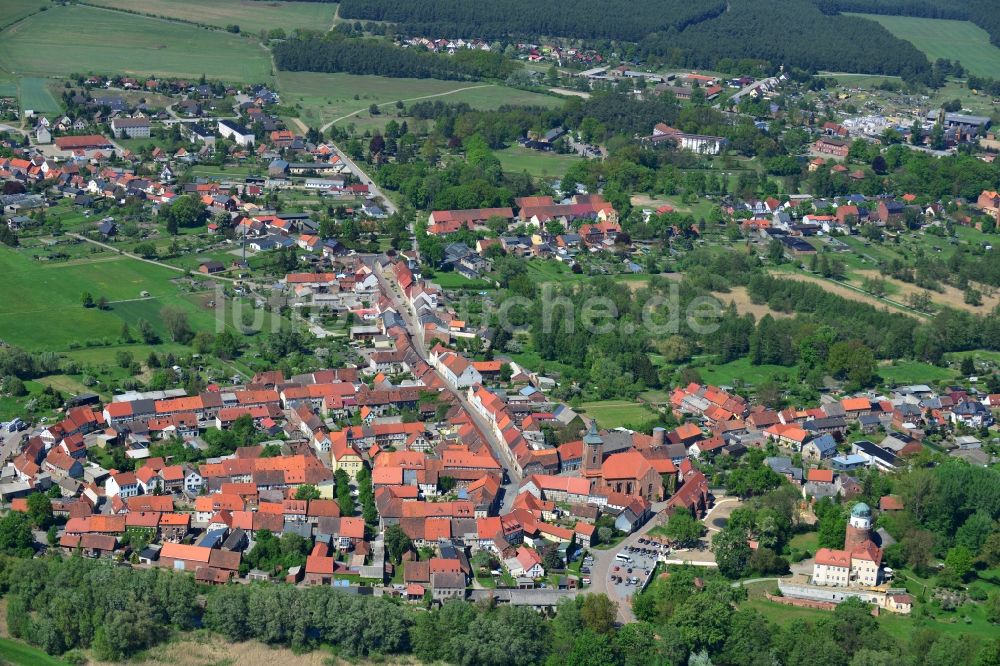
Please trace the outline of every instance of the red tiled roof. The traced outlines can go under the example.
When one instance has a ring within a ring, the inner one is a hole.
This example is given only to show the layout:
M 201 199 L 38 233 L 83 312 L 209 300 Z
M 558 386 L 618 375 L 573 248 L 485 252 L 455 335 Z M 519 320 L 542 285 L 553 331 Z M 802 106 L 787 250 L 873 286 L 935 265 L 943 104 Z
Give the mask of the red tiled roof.
M 810 469 L 807 475 L 807 481 L 822 483 L 832 483 L 834 476 L 832 470 Z
M 851 554 L 844 550 L 836 550 L 828 548 L 822 548 L 817 551 L 815 558 L 816 564 L 844 568 L 850 568 L 851 564 Z

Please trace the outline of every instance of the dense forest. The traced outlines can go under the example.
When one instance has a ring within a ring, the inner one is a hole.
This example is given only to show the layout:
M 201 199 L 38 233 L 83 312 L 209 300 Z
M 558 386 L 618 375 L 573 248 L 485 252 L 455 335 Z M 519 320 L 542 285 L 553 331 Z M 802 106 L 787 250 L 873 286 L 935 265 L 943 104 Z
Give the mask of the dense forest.
M 640 42 L 639 55 L 642 60 L 660 59 L 689 67 L 713 67 L 725 59 L 755 58 L 767 60 L 774 66 L 781 64 L 812 70 L 844 71 L 902 76 L 906 80 L 923 80 L 930 76 L 931 67 L 926 57 L 911 44 L 895 37 L 881 26 L 861 18 L 825 15 L 807 0 L 776 2 L 753 0 L 734 0 L 729 11 L 715 20 L 703 22 L 682 31 L 664 31 L 652 33 Z
M 871 21 L 823 12 L 810 0 L 732 0 L 727 3 L 714 0 L 695 0 L 685 3 L 644 0 L 637 2 L 572 2 L 534 3 L 527 0 L 508 0 L 497 3 L 469 3 L 458 0 L 423 0 L 419 2 L 399 3 L 386 0 L 345 0 L 339 8 L 342 18 L 394 22 L 397 32 L 416 35 L 495 39 L 557 37 L 585 40 L 609 40 L 639 44 L 634 56 L 648 62 L 662 62 L 680 66 L 713 68 L 742 59 L 768 62 L 774 68 L 781 64 L 812 70 L 846 71 L 903 76 L 906 80 L 926 81 L 930 74 L 930 62 L 916 48 Z M 869 46 L 874 43 L 881 45 L 877 50 Z
M 385 0 L 344 0 L 340 5 L 340 17 L 348 19 L 387 21 L 395 23 L 399 31 L 413 35 L 494 39 L 547 36 L 581 39 L 605 39 L 637 41 L 651 31 L 672 28 L 677 30 L 718 16 L 726 10 L 726 2 L 719 0 L 632 0 L 552 0 L 541 3 L 531 0 L 506 0 L 492 3 L 470 2 L 463 0 L 416 0 L 409 2 L 393 2 Z
M 507 77 L 516 66 L 499 53 L 465 50 L 451 56 L 447 56 L 398 47 L 383 40 L 346 37 L 336 31 L 324 36 L 305 34 L 275 44 L 273 50 L 275 61 L 279 69 L 295 71 L 344 72 L 353 74 L 411 78 L 463 79 Z

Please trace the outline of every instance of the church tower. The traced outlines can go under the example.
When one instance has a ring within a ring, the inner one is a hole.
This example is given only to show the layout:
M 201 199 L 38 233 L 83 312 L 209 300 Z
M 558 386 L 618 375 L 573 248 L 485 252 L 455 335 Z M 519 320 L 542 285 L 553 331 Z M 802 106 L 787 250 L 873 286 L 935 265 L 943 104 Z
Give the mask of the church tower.
M 596 421 L 591 421 L 590 427 L 583 438 L 582 465 L 583 477 L 600 477 L 603 461 L 603 440 L 596 430 Z
M 858 502 L 852 509 L 848 525 L 846 529 L 845 543 L 844 550 L 851 552 L 865 547 L 871 540 L 870 535 L 872 515 L 870 507 L 862 502 Z

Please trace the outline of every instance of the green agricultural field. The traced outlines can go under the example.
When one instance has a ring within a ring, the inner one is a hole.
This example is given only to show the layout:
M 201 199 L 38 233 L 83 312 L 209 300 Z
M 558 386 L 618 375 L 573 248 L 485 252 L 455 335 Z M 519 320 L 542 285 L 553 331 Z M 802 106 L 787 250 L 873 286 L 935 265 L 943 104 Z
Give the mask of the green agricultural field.
M 613 428 L 630 424 L 637 425 L 655 418 L 655 414 L 648 408 L 642 404 L 626 400 L 608 400 L 600 401 L 581 403 L 581 410 L 589 417 L 595 419 L 602 428 Z
M 0 4 L 0 29 L 14 23 L 21 19 L 42 9 L 47 9 L 52 5 L 46 0 L 3 0 Z
M 22 109 L 30 109 L 38 113 L 59 113 L 63 107 L 53 94 L 49 86 L 50 80 L 37 77 L 25 77 L 20 80 L 20 104 Z
M 299 116 L 307 125 L 319 127 L 331 122 L 345 125 L 351 123 L 360 128 L 379 127 L 396 115 L 395 101 L 411 102 L 423 99 L 438 100 L 449 103 L 464 102 L 475 108 L 492 109 L 505 104 L 551 106 L 563 103 L 558 97 L 528 92 L 491 84 L 430 79 L 409 79 L 339 73 L 280 72 L 277 77 L 279 91 L 285 106 L 300 106 Z M 381 113 L 373 117 L 368 111 L 371 104 L 380 105 Z
M 980 76 L 995 77 L 1000 70 L 1000 49 L 990 43 L 988 34 L 981 28 L 968 21 L 916 18 L 912 17 L 852 14 L 878 22 L 895 36 L 910 42 L 918 49 L 925 53 L 931 61 L 941 58 L 960 61 L 967 71 Z
M 505 171 L 517 173 L 526 172 L 535 177 L 556 177 L 561 178 L 572 165 L 584 159 L 580 156 L 537 151 L 518 145 L 495 152 Z
M 247 0 L 91 0 L 93 4 L 186 21 L 223 27 L 235 24 L 245 33 L 258 33 L 262 30 L 281 28 L 288 32 L 297 28 L 321 29 L 332 27 L 337 5 L 331 3 L 311 2 Z
M 133 324 L 142 316 L 159 326 L 159 308 L 151 309 L 147 304 L 154 301 L 135 301 L 142 291 L 148 291 L 160 305 L 176 305 L 188 312 L 191 325 L 195 328 L 214 327 L 214 319 L 209 309 L 204 312 L 169 280 L 181 275 L 170 270 L 123 257 L 102 257 L 96 261 L 84 259 L 60 263 L 37 262 L 23 253 L 0 248 L 0 273 L 6 277 L 5 287 L 0 294 L 0 339 L 33 350 L 66 350 L 71 343 L 82 344 L 89 340 L 119 337 L 123 320 Z M 88 291 L 96 298 L 103 296 L 113 302 L 109 311 L 81 307 L 82 291 Z
M 58 6 L 28 18 L 0 34 L 0 61 L 9 72 L 22 75 L 65 75 L 76 72 L 124 73 L 128 74 L 197 77 L 203 74 L 211 78 L 242 82 L 269 81 L 271 66 L 267 52 L 253 39 L 175 22 L 83 6 Z

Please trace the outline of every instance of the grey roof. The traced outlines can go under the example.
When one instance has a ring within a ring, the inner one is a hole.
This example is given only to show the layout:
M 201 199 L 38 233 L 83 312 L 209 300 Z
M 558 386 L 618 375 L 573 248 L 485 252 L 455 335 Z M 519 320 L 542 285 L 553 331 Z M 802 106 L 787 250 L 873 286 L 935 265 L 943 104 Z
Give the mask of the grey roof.
M 774 471 L 780 474 L 789 475 L 797 481 L 801 481 L 803 477 L 803 472 L 801 468 L 793 466 L 791 458 L 780 456 L 766 458 L 764 462 Z
M 841 417 L 828 417 L 826 418 L 814 419 L 803 423 L 803 429 L 813 433 L 826 429 L 847 428 L 847 421 Z
M 825 433 L 807 442 L 806 446 L 813 445 L 823 454 L 836 450 L 837 443 L 830 434 Z

